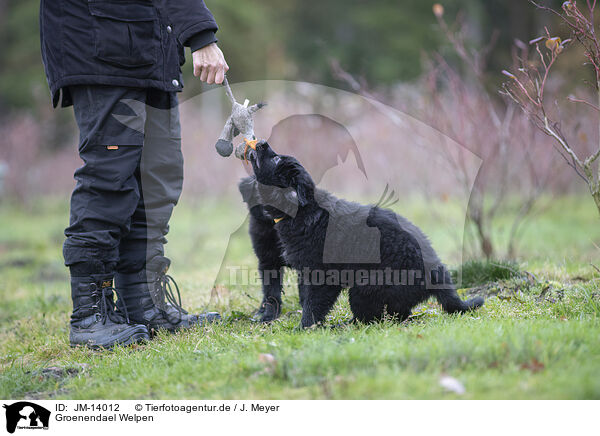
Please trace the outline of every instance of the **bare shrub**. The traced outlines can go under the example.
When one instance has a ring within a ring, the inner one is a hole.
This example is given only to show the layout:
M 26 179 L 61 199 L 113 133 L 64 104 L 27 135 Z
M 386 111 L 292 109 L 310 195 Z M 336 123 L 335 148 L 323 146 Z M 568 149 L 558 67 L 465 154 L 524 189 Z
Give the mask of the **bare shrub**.
M 590 149 L 587 135 L 577 134 L 577 127 L 569 127 L 565 121 L 568 117 L 561 110 L 556 100 L 554 106 L 548 102 L 547 92 L 550 81 L 550 73 L 564 49 L 573 42 L 577 42 L 582 49 L 588 66 L 593 71 L 594 79 L 591 85 L 595 95 L 594 100 L 590 101 L 588 96 L 583 97 L 568 96 L 567 100 L 572 103 L 583 105 L 593 113 L 593 122 L 597 129 L 600 127 L 600 41 L 596 33 L 595 17 L 596 1 L 587 0 L 582 8 L 578 6 L 576 1 L 565 1 L 562 6 L 562 10 L 557 10 L 531 2 L 535 7 L 554 13 L 570 30 L 573 37 L 563 40 L 557 36 L 553 36 L 546 27 L 544 35 L 529 42 L 535 47 L 534 59 L 530 59 L 529 51 L 524 49 L 519 61 L 519 65 L 513 68 L 514 72 L 502 71 L 511 80 L 503 85 L 504 94 L 510 97 L 522 110 L 536 127 L 555 141 L 556 148 L 580 178 L 585 181 L 600 213 L 600 136 L 594 146 Z

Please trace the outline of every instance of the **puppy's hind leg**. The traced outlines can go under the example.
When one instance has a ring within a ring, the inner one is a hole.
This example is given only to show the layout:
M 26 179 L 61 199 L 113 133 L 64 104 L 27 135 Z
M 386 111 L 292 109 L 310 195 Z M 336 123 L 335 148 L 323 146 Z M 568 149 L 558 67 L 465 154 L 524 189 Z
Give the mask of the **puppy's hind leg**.
M 306 296 L 308 292 L 308 286 L 302 283 L 302 278 L 300 274 L 298 276 L 298 282 L 299 302 L 301 307 L 303 307 Z
M 353 320 L 359 321 L 364 323 L 368 323 L 379 320 L 383 316 L 384 310 L 384 300 L 383 295 L 377 295 L 376 293 L 373 295 L 369 294 L 357 287 L 354 287 L 349 290 L 349 301 L 352 312 L 354 316 Z
M 338 297 L 341 291 L 341 287 L 337 286 L 306 286 L 303 303 L 301 326 L 307 328 L 323 322 L 326 316 L 330 311 Z

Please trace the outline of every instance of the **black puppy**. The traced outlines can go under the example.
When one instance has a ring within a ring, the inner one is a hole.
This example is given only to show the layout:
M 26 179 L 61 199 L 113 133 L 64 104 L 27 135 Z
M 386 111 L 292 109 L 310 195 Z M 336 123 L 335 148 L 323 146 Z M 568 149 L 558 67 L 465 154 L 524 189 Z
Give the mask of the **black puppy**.
M 448 272 L 437 256 L 425 235 L 409 221 L 391 211 L 374 206 L 366 206 L 339 199 L 324 191 L 316 188 L 309 174 L 295 158 L 276 154 L 266 142 L 261 142 L 247 154 L 256 176 L 243 179 L 238 187 L 250 210 L 250 237 L 259 262 L 258 266 L 263 285 L 264 298 L 259 313 L 262 322 L 272 321 L 280 315 L 282 267 L 288 266 L 298 271 L 300 301 L 303 309 L 302 326 L 306 327 L 322 322 L 334 304 L 342 289 L 349 288 L 349 302 L 356 321 L 368 322 L 379 319 L 386 313 L 402 321 L 409 316 L 413 307 L 431 297 L 435 297 L 447 313 L 463 312 L 481 307 L 485 301 L 479 296 L 465 302 L 458 297 Z

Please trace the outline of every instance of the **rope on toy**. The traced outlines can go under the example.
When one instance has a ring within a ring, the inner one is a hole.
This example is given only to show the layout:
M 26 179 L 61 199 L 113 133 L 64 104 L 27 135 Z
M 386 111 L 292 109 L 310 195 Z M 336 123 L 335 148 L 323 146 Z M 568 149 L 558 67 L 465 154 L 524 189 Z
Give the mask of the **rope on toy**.
M 226 94 L 232 104 L 236 103 L 236 100 L 233 94 L 227 79 L 227 77 L 224 77 L 222 84 L 225 88 Z

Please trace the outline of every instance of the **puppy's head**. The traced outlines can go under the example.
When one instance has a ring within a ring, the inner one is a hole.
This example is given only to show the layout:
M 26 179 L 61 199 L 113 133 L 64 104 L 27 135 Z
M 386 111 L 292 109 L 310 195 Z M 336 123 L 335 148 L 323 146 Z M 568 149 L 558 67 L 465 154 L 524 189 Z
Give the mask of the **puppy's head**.
M 296 159 L 290 156 L 280 155 L 273 151 L 266 141 L 262 141 L 256 144 L 255 149 L 249 150 L 248 157 L 252 165 L 254 173 L 258 182 L 264 186 L 283 189 L 287 192 L 291 192 L 299 207 L 305 206 L 314 199 L 314 191 L 315 185 L 308 173 Z

